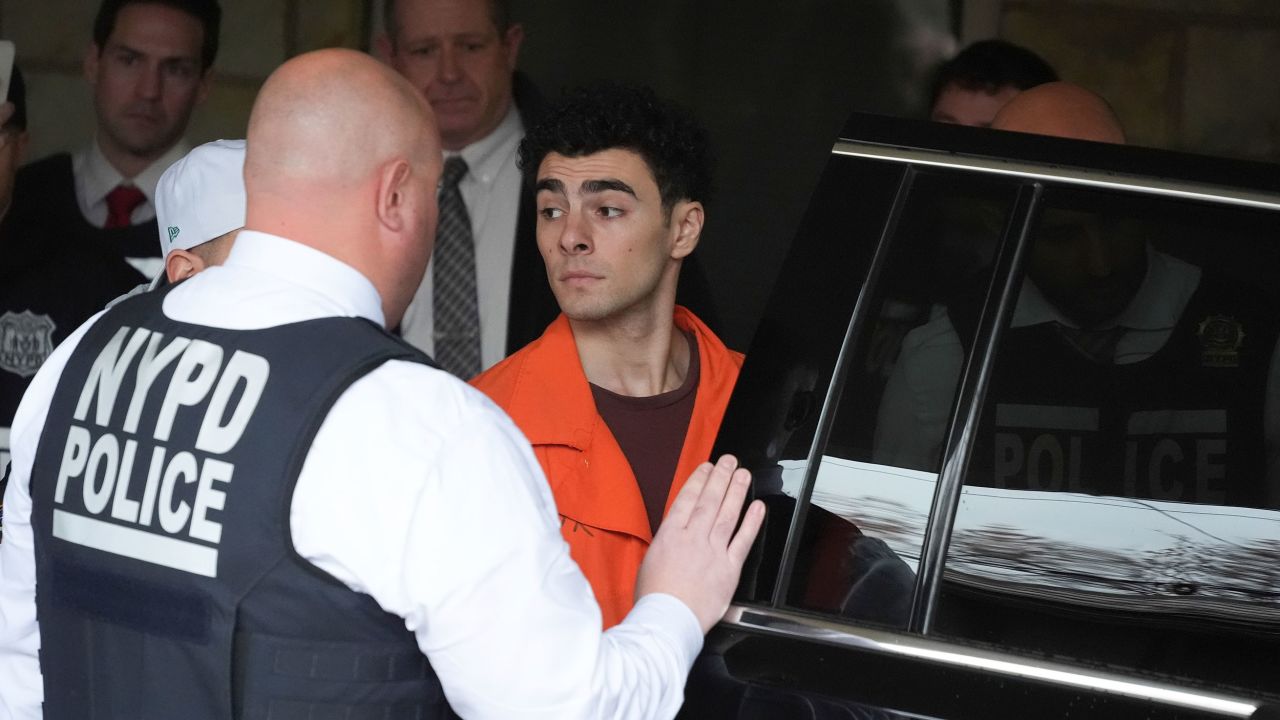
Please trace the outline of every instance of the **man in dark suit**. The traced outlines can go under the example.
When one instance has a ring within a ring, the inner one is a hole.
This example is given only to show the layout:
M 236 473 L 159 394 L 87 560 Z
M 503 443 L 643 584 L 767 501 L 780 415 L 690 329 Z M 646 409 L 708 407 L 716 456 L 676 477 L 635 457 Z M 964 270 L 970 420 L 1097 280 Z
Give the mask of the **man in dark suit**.
M 384 9 L 385 33 L 378 41 L 379 55 L 426 96 L 440 125 L 446 168 L 439 192 L 442 218 L 454 217 L 455 221 L 442 220 L 431 272 L 427 273 L 399 329 L 405 339 L 437 358 L 445 368 L 466 379 L 537 337 L 558 312 L 534 238 L 534 210 L 531 193 L 522 192 L 522 177 L 516 166 L 516 150 L 526 126 L 535 120 L 542 102 L 532 84 L 514 69 L 523 35 L 522 25 L 510 21 L 509 3 L 504 0 L 387 0 Z
M 221 12 L 217 0 L 102 0 L 95 20 L 92 43 L 85 52 L 83 72 L 92 92 L 95 126 L 94 138 L 75 154 L 57 153 L 24 167 L 18 176 L 14 203 L 22 230 L 5 248 L 6 263 L 13 272 L 50 262 L 79 262 L 97 271 L 100 294 L 109 299 L 156 275 L 164 263 L 157 253 L 154 198 L 156 183 L 164 170 L 189 150 L 182 138 L 194 108 L 208 95 L 210 72 L 217 51 Z M 85 303 L 75 325 L 102 307 L 100 302 Z
M 75 154 L 59 153 L 25 166 L 0 194 L 12 191 L 0 230 L 0 476 L 8 459 L 8 425 L 28 382 L 53 348 L 109 301 L 154 276 L 164 265 L 158 251 L 154 201 L 156 184 L 166 168 L 188 151 L 181 139 L 193 109 L 207 94 L 210 68 L 217 53 L 220 11 L 217 0 L 102 0 L 96 17 L 92 41 L 84 57 L 84 74 L 92 90 L 96 124 L 94 139 Z M 21 111 L 4 124 L 3 173 L 10 174 L 26 143 L 26 113 L 20 74 L 10 92 Z

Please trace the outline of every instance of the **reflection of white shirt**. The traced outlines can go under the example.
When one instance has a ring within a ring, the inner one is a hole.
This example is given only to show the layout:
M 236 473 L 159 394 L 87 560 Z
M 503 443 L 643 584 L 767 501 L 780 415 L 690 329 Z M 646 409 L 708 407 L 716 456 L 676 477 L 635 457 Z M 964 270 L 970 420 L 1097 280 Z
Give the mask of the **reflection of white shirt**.
M 482 394 L 446 373 L 416 363 L 392 360 L 352 384 L 331 408 L 313 441 L 298 479 L 289 513 L 294 547 L 302 557 L 403 619 L 440 678 L 453 709 L 468 718 L 672 717 L 682 703 L 684 679 L 701 645 L 700 627 L 691 611 L 670 595 L 651 594 L 641 598 L 624 623 L 601 634 L 601 615 L 585 578 L 568 554 L 550 490 L 527 442 L 511 421 Z M 178 321 L 235 329 L 263 328 L 320 317 L 363 317 L 382 325 L 381 301 L 372 284 L 352 268 L 310 248 L 273 236 L 244 230 L 224 265 L 206 270 L 173 290 L 164 301 L 164 313 Z M 40 718 L 41 677 L 36 654 L 39 641 L 34 595 L 35 573 L 29 483 L 34 454 L 59 375 L 92 319 L 58 347 L 34 378 L 13 422 L 13 473 L 5 499 L 5 531 L 0 558 L 0 718 Z
M 873 445 L 873 459 L 876 463 L 936 471 L 964 360 L 964 347 L 946 312 L 938 306 L 927 323 L 908 332 L 881 399 Z M 1148 269 L 1138 291 L 1123 312 L 1103 328 L 1120 327 L 1125 329 L 1115 348 L 1115 364 L 1137 363 L 1154 355 L 1167 342 L 1201 280 L 1200 268 L 1148 247 Z M 1269 474 L 1280 473 L 1280 386 L 1280 352 L 1272 352 L 1265 404 L 1265 429 Z M 1074 329 L 1079 326 L 1061 314 L 1028 278 L 1023 283 L 1010 326 L 1019 328 L 1053 321 Z
M 1148 270 L 1135 295 L 1120 315 L 1095 329 L 1123 328 L 1125 332 L 1118 341 L 1114 358 L 1115 364 L 1129 364 L 1144 360 L 1152 356 L 1167 342 L 1201 279 L 1201 270 L 1195 266 L 1148 247 Z M 1079 325 L 1065 316 L 1047 299 L 1033 282 L 1028 279 L 1023 283 L 1010 326 L 1017 328 L 1052 322 L 1070 328 L 1079 329 Z
M 456 153 L 446 153 L 446 157 L 461 155 L 468 165 L 468 171 L 458 183 L 471 222 L 475 254 L 481 334 L 481 370 L 486 369 L 505 357 L 506 351 L 510 288 L 521 187 L 521 174 L 516 164 L 518 145 L 524 134 L 524 127 L 513 103 L 505 118 L 491 134 Z M 431 355 L 434 350 L 433 329 L 432 268 L 428 268 L 423 280 L 401 323 L 401 334 L 404 339 Z

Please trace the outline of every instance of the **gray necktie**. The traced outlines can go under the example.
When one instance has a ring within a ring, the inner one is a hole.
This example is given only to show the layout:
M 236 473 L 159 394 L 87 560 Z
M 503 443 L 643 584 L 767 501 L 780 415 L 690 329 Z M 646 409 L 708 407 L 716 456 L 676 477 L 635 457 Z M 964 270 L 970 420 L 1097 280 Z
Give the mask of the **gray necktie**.
M 476 286 L 475 255 L 470 220 L 457 184 L 468 170 L 464 159 L 454 156 L 445 162 L 439 196 L 439 223 L 433 261 L 434 352 L 437 363 L 444 369 L 466 381 L 480 371 L 480 326 Z

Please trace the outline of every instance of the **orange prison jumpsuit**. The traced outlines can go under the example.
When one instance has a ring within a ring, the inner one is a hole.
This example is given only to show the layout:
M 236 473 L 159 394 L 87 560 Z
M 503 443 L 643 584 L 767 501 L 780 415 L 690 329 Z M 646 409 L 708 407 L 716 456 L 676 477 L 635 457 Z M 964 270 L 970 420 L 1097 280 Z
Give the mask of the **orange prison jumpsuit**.
M 636 575 L 652 537 L 647 513 L 636 479 L 620 447 L 596 409 L 567 318 L 562 314 L 548 327 L 541 337 L 471 381 L 509 414 L 528 439 L 548 479 L 561 519 L 561 529 L 573 556 L 587 578 L 601 607 L 605 629 L 619 623 L 633 606 Z M 688 430 L 667 501 L 667 508 L 698 463 L 707 461 L 744 356 L 729 349 L 686 308 L 675 307 L 674 324 L 696 336 L 700 357 L 700 381 Z

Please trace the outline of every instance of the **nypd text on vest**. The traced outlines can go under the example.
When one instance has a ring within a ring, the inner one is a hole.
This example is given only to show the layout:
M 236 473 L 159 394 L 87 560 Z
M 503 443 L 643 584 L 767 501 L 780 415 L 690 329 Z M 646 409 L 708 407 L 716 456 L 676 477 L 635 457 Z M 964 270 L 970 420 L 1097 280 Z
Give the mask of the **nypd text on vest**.
M 266 358 L 238 350 L 228 356 L 221 346 L 205 341 L 122 327 L 94 360 L 74 411 L 56 480 L 53 535 L 66 541 L 200 575 L 215 577 L 222 526 L 209 512 L 222 510 L 236 467 L 217 457 L 236 447 L 261 398 L 270 370 Z M 169 447 L 170 437 L 180 415 L 188 423 L 199 420 L 193 447 Z M 170 377 L 164 391 L 150 392 L 163 375 Z M 127 378 L 134 380 L 127 398 L 120 394 Z M 78 493 L 84 504 L 67 502 Z

